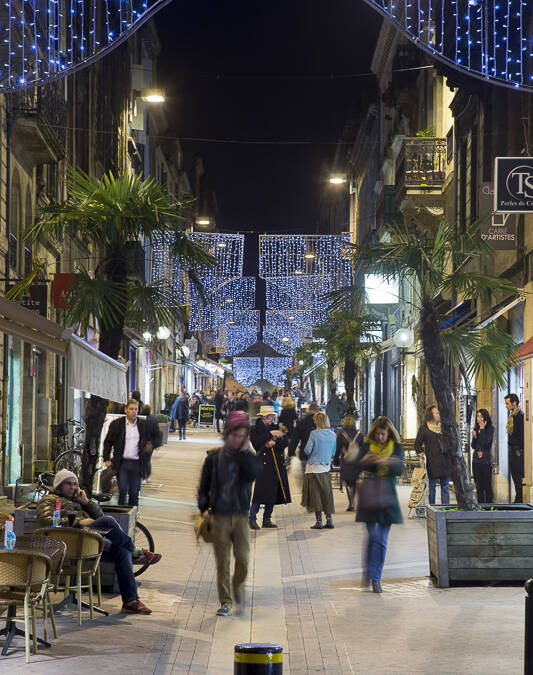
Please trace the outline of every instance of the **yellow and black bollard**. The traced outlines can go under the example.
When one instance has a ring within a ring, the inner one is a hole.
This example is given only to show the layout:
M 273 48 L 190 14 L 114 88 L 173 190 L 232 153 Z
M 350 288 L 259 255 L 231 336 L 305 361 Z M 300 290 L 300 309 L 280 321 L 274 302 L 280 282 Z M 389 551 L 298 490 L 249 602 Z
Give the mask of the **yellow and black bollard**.
M 282 675 L 283 671 L 283 649 L 281 645 L 264 643 L 246 643 L 235 645 L 234 652 L 234 675 Z

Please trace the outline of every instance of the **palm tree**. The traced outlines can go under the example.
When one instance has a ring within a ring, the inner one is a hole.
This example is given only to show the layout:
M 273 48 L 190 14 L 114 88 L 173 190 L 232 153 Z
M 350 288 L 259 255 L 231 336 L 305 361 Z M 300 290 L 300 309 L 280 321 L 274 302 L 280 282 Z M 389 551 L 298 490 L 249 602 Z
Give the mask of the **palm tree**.
M 67 186 L 68 198 L 62 203 L 49 205 L 41 209 L 42 217 L 24 236 L 36 243 L 53 242 L 60 251 L 66 239 L 89 242 L 94 248 L 95 273 L 91 274 L 87 268 L 79 270 L 67 294 L 61 320 L 65 326 L 77 326 L 83 335 L 92 326 L 99 330 L 99 350 L 114 359 L 118 358 L 126 325 L 139 330 L 152 332 L 158 326 L 173 326 L 181 308 L 173 301 L 168 283 L 148 283 L 135 273 L 135 257 L 131 255 L 132 249 L 144 242 L 148 251 L 153 244 L 166 247 L 170 256 L 179 256 L 184 274 L 201 290 L 198 280 L 198 270 L 215 263 L 215 259 L 201 247 L 187 238 L 184 228 L 191 202 L 179 202 L 153 179 L 129 174 L 125 171 L 117 177 L 110 172 L 95 180 L 80 170 L 69 170 Z M 91 489 L 99 440 L 106 413 L 107 400 L 92 395 L 86 410 L 86 461 L 84 465 L 84 486 Z M 13 290 L 14 295 L 23 291 L 43 268 L 43 262 L 37 260 L 32 273 Z
M 449 373 L 450 366 L 459 365 L 469 377 L 478 376 L 486 381 L 505 386 L 505 372 L 512 363 L 516 345 L 512 337 L 493 322 L 482 328 L 471 321 L 457 328 L 443 329 L 443 299 L 447 298 L 476 301 L 490 302 L 493 295 L 503 293 L 506 297 L 519 291 L 509 280 L 473 271 L 474 263 L 493 254 L 493 249 L 481 238 L 480 231 L 483 220 L 468 227 L 466 233 L 457 233 L 456 228 L 443 222 L 435 231 L 417 231 L 405 224 L 389 225 L 390 240 L 368 247 L 354 246 L 355 268 L 369 274 L 380 275 L 390 281 L 398 281 L 411 288 L 415 307 L 419 314 L 419 332 L 426 364 L 441 417 L 442 430 L 452 467 L 452 474 L 459 506 L 470 511 L 477 507 L 471 482 L 462 453 L 454 399 Z M 361 296 L 361 285 L 355 285 L 334 293 L 332 301 L 334 307 L 342 309 Z

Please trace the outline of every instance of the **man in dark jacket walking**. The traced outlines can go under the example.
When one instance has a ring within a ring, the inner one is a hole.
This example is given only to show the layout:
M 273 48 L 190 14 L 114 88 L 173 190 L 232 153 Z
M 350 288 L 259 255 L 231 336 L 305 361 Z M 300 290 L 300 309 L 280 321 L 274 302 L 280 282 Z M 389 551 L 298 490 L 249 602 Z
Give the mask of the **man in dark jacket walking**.
M 505 397 L 505 404 L 509 414 L 507 421 L 509 469 L 515 488 L 515 503 L 523 503 L 524 455 L 524 415 L 519 405 L 519 397 L 515 394 L 510 394 Z
M 151 428 L 147 429 L 145 421 L 137 419 L 138 409 L 138 404 L 136 400 L 130 399 L 125 407 L 126 417 L 114 420 L 110 425 L 104 442 L 103 455 L 104 462 L 108 468 L 112 466 L 116 473 L 119 489 L 119 505 L 125 505 L 129 502 L 129 506 L 137 506 L 142 479 L 148 477 L 150 466 L 150 460 L 154 445 L 158 440 Z
M 233 599 L 242 611 L 244 604 L 243 586 L 247 576 L 249 556 L 249 539 L 248 520 L 252 483 L 262 471 L 261 463 L 251 451 L 249 439 L 250 427 L 247 414 L 243 412 L 233 412 L 228 415 L 225 431 L 223 447 L 209 451 L 203 466 L 198 492 L 198 507 L 204 519 L 212 524 L 214 540 L 214 551 L 217 569 L 217 584 L 220 606 L 216 615 L 225 616 L 230 615 Z M 230 585 L 230 556 L 232 545 L 235 559 L 235 571 Z
M 215 413 L 216 425 L 216 429 L 217 433 L 220 433 L 220 421 L 224 418 L 223 411 L 223 405 L 225 398 L 223 391 L 218 389 L 214 397 Z
M 251 432 L 251 441 L 259 459 L 263 465 L 263 469 L 255 484 L 250 513 L 249 525 L 251 529 L 258 530 L 257 517 L 261 503 L 265 505 L 262 524 L 262 528 L 276 528 L 277 526 L 271 519 L 275 504 L 286 504 L 291 502 L 291 498 L 286 468 L 284 459 L 284 449 L 288 446 L 288 441 L 278 426 L 274 424 L 274 407 L 266 405 L 260 407 L 259 416 Z
M 313 417 L 319 410 L 317 403 L 311 403 L 305 416 L 298 422 L 295 430 L 291 438 L 288 453 L 290 458 L 291 457 L 295 456 L 298 446 L 300 446 L 298 457 L 303 462 L 307 462 L 307 457 L 303 451 L 311 433 L 315 429 L 315 425 Z

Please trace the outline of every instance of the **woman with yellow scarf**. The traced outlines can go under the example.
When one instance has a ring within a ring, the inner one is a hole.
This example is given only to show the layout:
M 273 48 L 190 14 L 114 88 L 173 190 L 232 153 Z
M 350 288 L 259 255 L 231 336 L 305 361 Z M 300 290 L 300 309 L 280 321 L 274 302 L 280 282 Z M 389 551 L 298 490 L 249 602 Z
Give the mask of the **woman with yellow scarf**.
M 401 475 L 404 469 L 403 452 L 396 429 L 389 418 L 383 416 L 375 419 L 361 447 L 357 462 L 358 466 L 363 473 L 363 483 L 360 487 L 356 521 L 366 523 L 368 534 L 367 547 L 364 560 L 363 584 L 367 587 L 371 584 L 374 593 L 382 593 L 380 582 L 386 554 L 387 542 L 391 524 L 402 523 L 403 520 L 395 488 L 397 476 Z M 375 494 L 370 494 L 373 489 Z

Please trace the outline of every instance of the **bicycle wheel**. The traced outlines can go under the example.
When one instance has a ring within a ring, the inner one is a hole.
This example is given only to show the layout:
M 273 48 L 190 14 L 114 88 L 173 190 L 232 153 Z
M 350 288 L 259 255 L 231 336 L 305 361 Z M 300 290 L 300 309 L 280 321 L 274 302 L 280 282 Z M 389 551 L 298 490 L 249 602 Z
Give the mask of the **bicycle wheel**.
M 82 453 L 73 450 L 69 450 L 60 454 L 56 459 L 54 465 L 54 469 L 56 473 L 62 469 L 67 469 L 73 472 L 79 478 L 81 474 L 82 464 Z
M 135 528 L 135 546 L 142 549 L 146 549 L 154 553 L 154 541 L 149 529 L 137 520 Z M 136 577 L 142 574 L 147 569 L 149 565 L 146 564 L 135 568 L 134 576 Z

